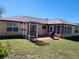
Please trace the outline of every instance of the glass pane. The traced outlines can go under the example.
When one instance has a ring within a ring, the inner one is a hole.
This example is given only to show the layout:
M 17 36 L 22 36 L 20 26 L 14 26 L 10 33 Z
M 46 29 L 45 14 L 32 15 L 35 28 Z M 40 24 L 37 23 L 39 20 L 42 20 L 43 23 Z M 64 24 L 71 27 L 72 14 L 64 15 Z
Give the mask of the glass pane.
M 42 29 L 46 29 L 46 26 L 42 26 Z
M 50 27 L 50 33 L 52 31 L 52 27 Z
M 54 26 L 54 31 L 56 34 L 56 26 Z
M 75 31 L 75 33 L 78 33 L 78 28 L 76 26 Z
M 64 26 L 62 26 L 62 34 L 64 34 Z
M 60 26 L 57 26 L 57 33 L 60 34 Z
M 18 28 L 15 28 L 14 26 L 13 30 L 14 32 L 18 31 Z
M 12 31 L 12 27 L 7 27 L 7 28 L 8 33 L 10 31 L 11 32 Z
M 30 35 L 36 35 L 36 25 L 31 25 L 30 28 Z
M 64 34 L 67 34 L 67 27 L 65 25 L 64 30 L 65 31 Z

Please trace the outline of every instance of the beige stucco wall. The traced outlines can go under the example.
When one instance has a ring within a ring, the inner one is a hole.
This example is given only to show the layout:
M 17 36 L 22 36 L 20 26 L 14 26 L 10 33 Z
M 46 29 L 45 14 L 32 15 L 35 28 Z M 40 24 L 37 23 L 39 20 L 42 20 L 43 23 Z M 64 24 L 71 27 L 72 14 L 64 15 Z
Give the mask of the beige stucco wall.
M 42 26 L 45 24 L 38 24 L 38 34 L 41 35 L 46 35 L 47 33 L 47 26 L 46 29 L 42 29 Z
M 11 36 L 18 35 L 22 35 L 26 33 L 27 35 L 27 29 L 28 31 L 27 27 L 27 23 L 14 22 L 11 23 L 17 23 L 18 31 L 19 32 L 8 32 L 6 31 L 7 23 L 11 21 L 0 21 L 0 36 Z M 38 24 L 38 33 L 39 35 L 43 35 L 47 34 L 47 29 L 42 29 L 43 24 Z
M 28 29 L 27 28 L 27 23 L 16 22 L 17 24 L 18 30 L 18 32 L 7 32 L 6 29 L 8 21 L 0 21 L 0 36 L 10 36 L 17 35 L 21 35 L 25 34 L 26 31 L 26 34 Z M 44 35 L 48 34 L 47 30 L 47 26 L 46 29 L 44 29 L 41 27 L 45 24 L 38 24 L 38 34 L 40 35 Z M 79 33 L 75 33 L 74 30 L 75 32 L 75 27 L 77 26 L 71 26 L 72 28 L 72 33 L 70 34 L 62 34 L 62 37 L 66 37 L 75 36 L 79 36 Z M 68 26 L 70 25 L 66 25 L 64 26 Z M 51 25 L 49 26 L 54 26 L 52 25 Z M 10 21 L 9 20 L 9 22 L 10 22 Z M 12 23 L 13 23 L 13 22 L 12 21 Z M 22 31 L 22 29 L 23 29 L 23 30 Z M 23 31 L 24 31 L 24 32 L 23 33 Z M 15 23 L 15 22 L 14 22 L 14 23 Z
M 27 27 L 27 23 L 20 23 L 20 29 L 19 27 L 20 31 L 20 34 L 23 35 L 27 35 L 28 28 Z
M 7 23 L 9 21 L 0 21 L 0 36 L 6 36 L 17 35 L 21 35 L 21 26 L 20 22 L 17 22 L 18 32 L 8 32 L 6 31 Z M 15 23 L 15 22 L 14 21 L 14 23 Z

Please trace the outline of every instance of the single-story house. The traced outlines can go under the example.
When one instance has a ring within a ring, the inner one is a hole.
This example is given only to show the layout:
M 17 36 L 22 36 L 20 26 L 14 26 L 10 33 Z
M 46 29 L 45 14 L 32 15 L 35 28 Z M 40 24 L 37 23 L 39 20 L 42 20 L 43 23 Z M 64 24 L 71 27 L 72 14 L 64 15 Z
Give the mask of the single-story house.
M 54 31 L 55 32 L 55 36 L 62 37 L 68 37 L 75 36 L 79 36 L 79 25 L 71 22 L 65 21 L 66 20 L 56 18 L 52 19 L 45 19 L 33 17 L 27 16 L 12 16 L 10 17 L 6 17 L 0 18 L 0 36 L 9 36 L 22 35 L 26 37 L 30 37 L 33 36 L 34 38 L 34 36 L 38 37 L 42 37 L 49 36 L 51 31 Z

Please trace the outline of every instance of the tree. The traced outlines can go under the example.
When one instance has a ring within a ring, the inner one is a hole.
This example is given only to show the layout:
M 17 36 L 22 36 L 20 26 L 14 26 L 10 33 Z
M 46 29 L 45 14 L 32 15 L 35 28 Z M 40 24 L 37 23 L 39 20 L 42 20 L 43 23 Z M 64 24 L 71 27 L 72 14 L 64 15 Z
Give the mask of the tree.
M 4 7 L 0 6 L 0 18 L 4 12 L 5 12 Z

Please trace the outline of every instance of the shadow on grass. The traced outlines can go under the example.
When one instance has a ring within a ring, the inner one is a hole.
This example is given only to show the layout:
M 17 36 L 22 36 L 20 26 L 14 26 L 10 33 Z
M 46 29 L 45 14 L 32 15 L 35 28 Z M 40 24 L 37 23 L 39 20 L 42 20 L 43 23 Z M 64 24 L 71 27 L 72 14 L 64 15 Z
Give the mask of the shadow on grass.
M 75 36 L 66 38 L 64 39 L 71 40 L 77 42 L 79 42 L 79 36 Z
M 29 41 L 39 46 L 49 45 L 50 44 L 43 41 L 37 40 L 31 40 Z
M 23 36 L 2 36 L 1 35 L 0 40 L 11 39 L 24 39 Z

